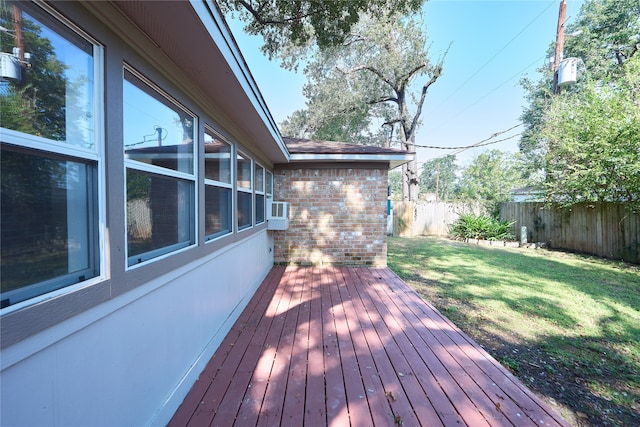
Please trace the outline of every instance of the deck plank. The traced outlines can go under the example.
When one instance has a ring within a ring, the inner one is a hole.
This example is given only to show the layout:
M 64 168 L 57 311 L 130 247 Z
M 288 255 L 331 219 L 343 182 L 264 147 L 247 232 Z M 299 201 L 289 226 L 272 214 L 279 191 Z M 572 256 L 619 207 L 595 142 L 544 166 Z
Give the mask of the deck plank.
M 220 346 L 208 363 L 172 419 L 178 425 L 188 425 L 192 420 L 192 425 L 197 425 L 199 417 L 212 418 L 216 408 L 211 403 L 219 397 L 214 396 L 212 400 L 207 401 L 206 394 L 222 391 L 222 387 L 210 388 L 220 372 L 230 372 L 226 367 L 223 371 L 222 366 L 229 360 L 233 360 L 243 349 L 242 343 L 236 347 L 234 345 L 237 340 L 241 339 L 247 342 L 251 341 L 254 335 L 244 332 L 261 324 L 268 327 L 264 322 L 261 307 L 273 300 L 274 295 L 278 290 L 285 268 L 273 268 L 267 276 L 256 293 L 224 339 Z M 218 378 L 216 384 L 227 382 L 228 378 Z
M 382 425 L 429 426 L 504 426 L 569 426 L 562 418 L 430 304 L 425 301 L 388 268 L 344 267 L 291 267 L 274 267 L 227 335 L 168 425 L 263 426 L 279 425 L 338 426 Z
M 327 269 L 322 269 L 321 276 L 321 294 L 323 325 L 322 333 L 324 337 L 324 341 L 323 364 L 325 368 L 325 385 L 326 411 L 327 421 L 329 425 L 349 425 L 349 416 L 347 406 L 347 399 L 342 367 L 340 357 L 340 353 L 335 321 L 335 315 L 330 295 L 330 288 L 334 286 L 332 276 Z
M 331 282 L 329 286 L 329 295 L 331 302 L 334 317 L 336 338 L 338 343 L 338 364 L 342 371 L 347 402 L 347 409 L 352 425 L 356 419 L 364 425 L 372 425 L 371 413 L 368 406 L 367 398 L 354 347 L 349 320 L 349 314 L 345 310 L 345 302 L 340 292 L 342 286 L 341 279 L 336 273 L 335 269 L 331 269 L 329 276 Z
M 377 369 L 376 364 L 370 350 L 370 342 L 380 341 L 369 316 L 357 294 L 352 287 L 349 291 L 352 298 L 348 301 L 346 309 L 352 316 L 351 333 L 356 351 L 356 355 L 361 372 L 363 384 L 365 389 L 369 407 L 374 424 L 378 424 L 385 425 L 394 420 L 394 414 L 385 391 L 385 389 Z M 342 273 L 345 284 L 349 284 L 352 279 L 348 274 L 347 270 L 342 269 Z
M 282 331 L 278 342 L 276 346 L 273 365 L 267 388 L 265 393 L 262 407 L 257 426 L 265 426 L 282 425 L 282 414 L 287 388 L 287 383 L 292 366 L 291 362 L 293 355 L 294 344 L 300 337 L 296 335 L 296 330 L 301 298 L 301 276 L 303 271 L 293 271 L 286 290 L 289 297 L 289 304 L 287 310 L 282 313 L 283 319 Z
M 424 397 L 426 396 L 430 405 L 445 425 L 464 424 L 461 417 L 442 387 L 438 382 L 446 382 L 450 385 L 456 384 L 452 377 L 445 375 L 436 377 L 432 371 L 441 362 L 434 357 L 429 358 L 430 353 L 428 348 L 422 348 L 414 344 L 419 332 L 415 329 L 416 325 L 409 319 L 403 306 L 396 304 L 398 310 L 395 315 L 395 319 L 391 317 L 388 321 L 393 330 L 397 345 L 404 358 L 394 363 L 400 378 L 402 382 L 415 381 L 420 386 L 420 390 L 413 384 L 414 390 L 409 397 L 415 410 L 418 412 L 426 404 Z M 382 299 L 378 296 L 372 300 L 392 307 L 391 298 Z M 370 286 L 372 283 L 372 275 L 366 275 Z M 385 305 L 382 305 L 382 309 L 378 308 L 379 312 L 385 313 Z M 427 417 L 431 417 L 431 408 L 428 408 Z M 463 390 L 455 390 L 456 393 L 463 393 Z M 483 420 L 476 423 L 481 426 Z M 425 416 L 419 418 L 424 422 Z
M 385 347 L 390 357 L 395 372 L 405 392 L 407 400 L 421 423 L 425 425 L 449 424 L 462 421 L 433 376 L 426 378 L 429 370 L 423 363 L 413 345 L 407 338 L 403 329 L 394 318 L 404 316 L 400 310 L 392 314 L 378 299 L 379 297 L 363 276 L 364 269 L 352 272 L 353 278 L 363 285 L 359 286 L 360 292 L 367 296 L 367 309 L 371 316 L 382 319 L 388 334 L 392 339 L 385 343 Z M 425 389 L 420 382 L 425 380 L 429 387 Z M 403 327 L 410 331 L 413 326 L 409 324 Z M 434 401 L 440 405 L 436 411 Z M 394 400 L 399 397 L 393 395 Z
M 322 276 L 320 272 L 317 268 L 311 268 L 306 270 L 307 272 L 308 288 L 310 292 L 310 312 L 307 374 L 305 395 L 304 418 L 305 424 L 312 426 L 322 426 L 327 424 L 326 411 L 325 382 L 324 349 L 323 319 L 322 312 Z
M 299 300 L 298 315 L 293 326 L 295 329 L 295 335 L 293 343 L 290 367 L 288 374 L 286 389 L 282 413 L 282 425 L 303 425 L 304 421 L 304 412 L 299 409 L 304 408 L 306 398 L 307 364 L 309 348 L 310 298 L 311 300 L 311 286 L 310 279 L 307 274 L 307 270 L 303 270 L 296 280 L 296 287 L 299 294 Z
M 414 291 L 406 286 L 403 281 L 388 269 L 384 273 L 394 284 L 400 286 L 403 290 L 400 295 L 414 312 L 423 314 L 422 320 L 428 319 L 426 325 L 437 338 L 441 346 L 449 349 L 452 356 L 460 365 L 469 378 L 476 382 L 478 386 L 491 401 L 493 415 L 496 416 L 496 411 L 516 425 L 523 424 L 523 418 L 529 418 L 524 422 L 529 422 L 539 425 L 569 425 L 557 413 L 553 411 L 475 342 L 432 306 L 426 302 Z
M 291 300 L 291 296 L 287 288 L 292 272 L 287 269 L 279 286 L 279 292 L 272 303 L 265 312 L 265 320 L 271 324 L 266 328 L 262 345 L 253 347 L 246 352 L 247 362 L 251 367 L 251 360 L 254 364 L 252 375 L 249 383 L 244 391 L 244 396 L 239 390 L 237 394 L 229 394 L 227 398 L 235 402 L 241 401 L 242 403 L 236 417 L 237 425 L 255 425 L 264 411 L 263 419 L 270 416 L 263 407 L 267 389 L 272 377 L 277 348 L 284 326 L 284 321 Z M 216 424 L 228 418 L 222 413 L 216 417 Z M 242 390 L 243 383 L 238 385 L 238 389 Z

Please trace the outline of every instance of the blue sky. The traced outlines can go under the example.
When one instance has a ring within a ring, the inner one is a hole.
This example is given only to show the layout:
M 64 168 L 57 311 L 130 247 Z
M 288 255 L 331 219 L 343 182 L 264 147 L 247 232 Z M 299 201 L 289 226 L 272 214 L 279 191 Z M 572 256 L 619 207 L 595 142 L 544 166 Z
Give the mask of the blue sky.
M 422 114 L 422 125 L 417 133 L 416 144 L 447 147 L 466 146 L 485 140 L 495 133 L 507 130 L 517 125 L 525 102 L 519 82 L 522 77 L 538 78 L 537 69 L 548 64 L 547 49 L 555 39 L 560 0 L 504 0 L 500 1 L 468 0 L 433 0 L 426 2 L 422 13 L 431 45 L 431 60 L 437 60 L 451 44 L 444 63 L 443 74 L 429 90 Z M 302 90 L 305 80 L 304 76 L 281 69 L 276 62 L 269 62 L 260 52 L 261 38 L 244 35 L 241 22 L 229 22 L 233 33 L 276 122 L 280 123 L 294 111 L 306 107 Z M 459 166 L 467 165 L 473 157 L 485 150 L 494 148 L 511 152 L 517 152 L 518 136 L 508 141 L 460 152 L 457 156 Z M 417 148 L 418 163 L 458 151 Z M 583 0 L 567 0 L 567 18 L 570 23 L 578 14 Z M 521 125 L 495 139 L 504 138 L 518 134 L 522 129 Z

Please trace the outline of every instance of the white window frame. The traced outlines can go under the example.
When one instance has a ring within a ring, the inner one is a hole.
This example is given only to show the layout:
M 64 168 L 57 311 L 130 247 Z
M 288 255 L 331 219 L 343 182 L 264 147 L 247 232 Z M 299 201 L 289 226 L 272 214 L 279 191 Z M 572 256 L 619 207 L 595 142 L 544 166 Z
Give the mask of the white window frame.
M 265 168 L 265 192 L 268 200 L 269 198 L 273 199 L 273 193 L 274 177 L 273 173 Z M 267 177 L 271 177 L 268 179 L 267 181 Z
M 258 225 L 266 223 L 266 193 L 265 189 L 266 185 L 266 168 L 258 162 L 256 160 L 254 163 L 254 187 L 255 191 L 254 196 L 254 215 L 255 225 Z M 263 201 L 262 206 L 263 212 L 262 221 L 258 222 L 258 219 L 256 214 L 258 208 L 257 197 L 255 197 L 259 195 L 263 196 Z M 256 171 L 259 167 L 262 171 L 262 188 L 257 188 L 257 180 Z
M 236 171 L 236 190 L 235 199 L 242 192 L 251 196 L 252 205 L 250 211 L 251 217 L 250 224 L 241 228 L 238 222 L 240 217 L 237 212 L 240 206 L 239 200 L 236 200 L 236 216 L 235 225 L 238 233 L 253 228 L 255 223 L 255 203 L 253 195 L 254 181 L 254 162 L 253 157 L 240 149 L 236 148 L 235 164 L 236 163 L 235 169 Z M 249 188 L 239 187 L 237 178 L 241 175 L 238 166 L 238 155 L 250 162 L 250 171 Z
M 196 149 L 199 137 L 198 126 L 199 119 L 196 114 L 191 111 L 161 88 L 129 64 L 123 63 L 123 85 L 126 80 L 126 72 L 131 74 L 142 84 L 146 85 L 148 90 L 153 93 L 155 97 L 163 99 L 177 109 L 181 110 L 193 118 L 193 157 L 192 174 L 162 167 L 130 159 L 124 158 L 124 189 L 125 201 L 124 206 L 125 222 L 124 226 L 126 270 L 127 271 L 164 259 L 176 253 L 189 249 L 198 245 L 198 234 L 196 224 L 198 224 L 198 190 L 197 186 L 198 166 L 198 153 Z M 138 172 L 150 173 L 162 177 L 190 182 L 192 187 L 192 202 L 188 227 L 192 237 L 190 242 L 179 242 L 175 244 L 151 250 L 138 255 L 130 256 L 128 252 L 127 207 L 126 199 L 127 195 L 127 170 Z M 137 86 L 139 82 L 129 81 L 129 83 Z M 135 263 L 130 262 L 135 258 L 140 260 Z
M 2 145 L 18 147 L 34 151 L 41 151 L 46 155 L 52 155 L 64 159 L 92 164 L 95 170 L 97 194 L 91 195 L 93 208 L 98 211 L 94 217 L 97 230 L 97 238 L 89 238 L 94 266 L 97 271 L 97 275 L 86 280 L 67 285 L 65 279 L 69 274 L 25 287 L 34 289 L 34 295 L 0 310 L 0 314 L 5 315 L 29 306 L 102 282 L 108 277 L 105 240 L 106 230 L 106 182 L 105 172 L 104 107 L 104 46 L 76 25 L 44 3 L 35 3 L 50 20 L 56 21 L 53 26 L 60 25 L 92 45 L 93 71 L 93 103 L 91 112 L 93 121 L 93 149 L 69 144 L 64 141 L 58 141 L 12 130 L 1 128 Z M 44 287 L 54 288 L 49 291 L 39 292 Z
M 229 235 L 233 233 L 237 223 L 236 218 L 236 198 L 233 189 L 236 174 L 235 173 L 236 166 L 235 145 L 217 132 L 210 126 L 205 124 L 204 134 L 210 133 L 229 145 L 230 149 L 230 157 L 229 161 L 230 165 L 230 182 L 227 183 L 220 181 L 204 178 L 205 192 L 204 196 L 206 199 L 206 187 L 209 186 L 229 189 L 231 193 L 231 226 L 229 231 L 225 233 L 223 232 L 216 233 L 212 235 L 205 235 L 205 243 L 209 243 Z M 206 158 L 206 153 L 204 153 L 204 157 Z M 206 163 L 204 167 L 206 171 Z M 204 213 L 206 217 L 206 211 Z

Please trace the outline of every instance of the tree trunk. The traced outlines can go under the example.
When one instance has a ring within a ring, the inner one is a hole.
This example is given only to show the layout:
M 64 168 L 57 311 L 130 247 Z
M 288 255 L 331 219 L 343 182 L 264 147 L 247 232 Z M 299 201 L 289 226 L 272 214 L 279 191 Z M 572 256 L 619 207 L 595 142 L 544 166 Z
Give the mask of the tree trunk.
M 403 201 L 409 201 L 410 192 L 409 189 L 409 165 L 410 164 L 406 163 L 402 165 L 402 189 Z
M 418 197 L 419 190 L 417 168 L 417 160 L 414 159 L 406 165 L 408 166 L 407 170 L 407 175 L 406 175 L 408 183 L 408 201 L 417 201 Z
M 418 170 L 417 159 L 415 159 L 403 165 L 403 201 L 417 201 L 419 192 L 418 177 Z M 403 144 L 406 150 L 411 151 L 415 151 L 414 138 L 414 134 L 410 135 L 408 140 L 404 138 Z M 406 135 L 403 128 L 402 136 Z

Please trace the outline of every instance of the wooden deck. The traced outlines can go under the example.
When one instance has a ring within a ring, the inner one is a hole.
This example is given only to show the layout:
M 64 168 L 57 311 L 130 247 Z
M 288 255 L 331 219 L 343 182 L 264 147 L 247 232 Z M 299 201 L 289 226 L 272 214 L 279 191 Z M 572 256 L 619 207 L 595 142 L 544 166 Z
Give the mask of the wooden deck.
M 279 426 L 346 426 L 393 425 L 416 426 L 504 426 L 552 426 L 569 425 L 474 342 L 388 269 L 333 267 L 274 267 L 202 373 L 170 422 L 169 426 Z

